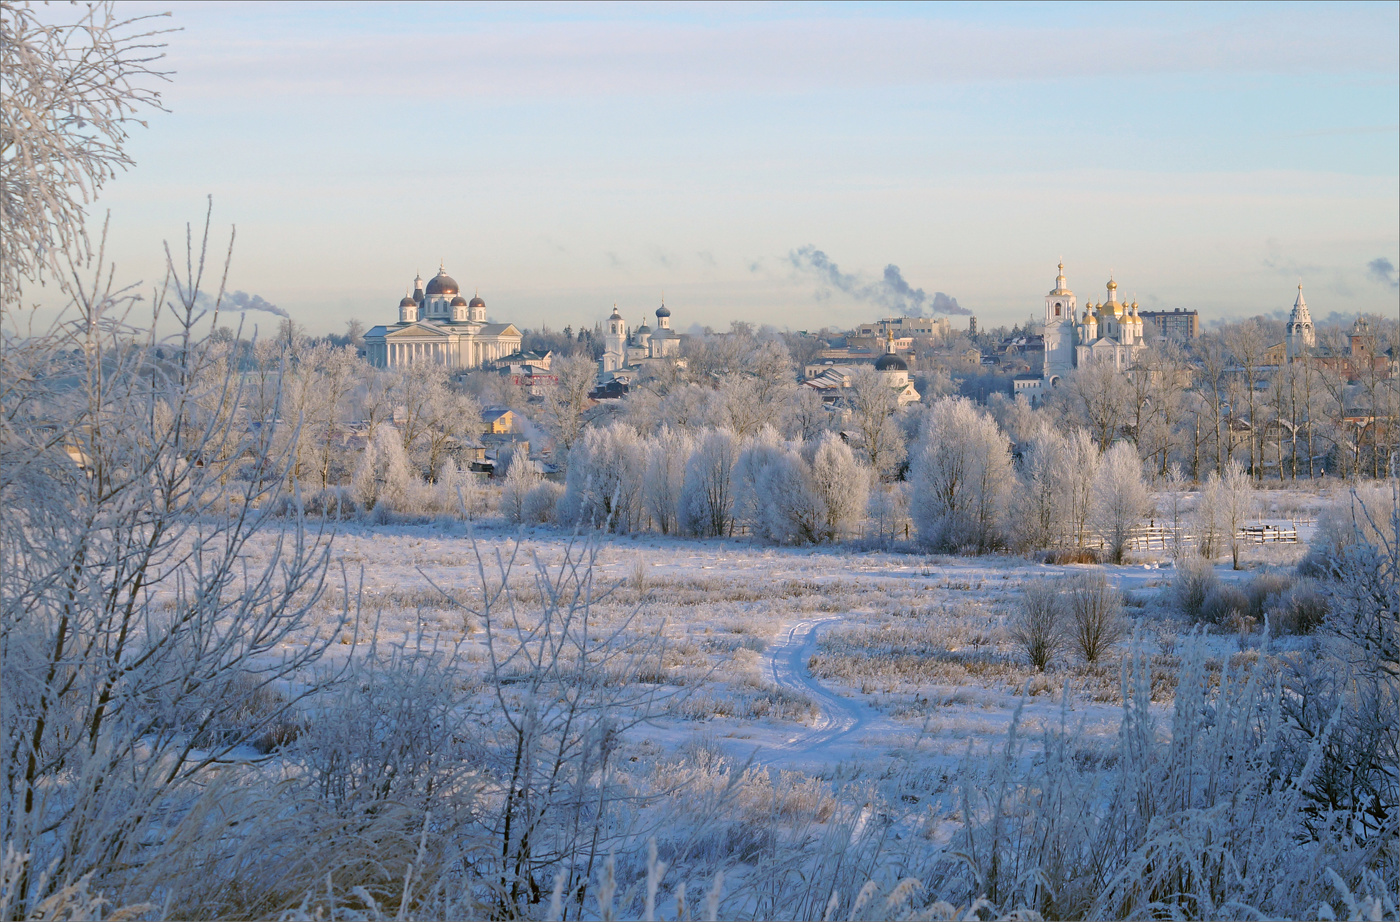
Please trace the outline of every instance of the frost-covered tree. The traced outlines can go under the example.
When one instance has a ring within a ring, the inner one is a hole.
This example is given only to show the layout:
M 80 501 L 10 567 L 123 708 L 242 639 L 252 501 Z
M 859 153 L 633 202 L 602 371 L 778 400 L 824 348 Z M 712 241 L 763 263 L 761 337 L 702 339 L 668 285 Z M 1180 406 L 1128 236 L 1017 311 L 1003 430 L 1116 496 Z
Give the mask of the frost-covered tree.
M 291 452 L 280 451 L 275 418 L 256 428 L 219 410 L 240 387 L 237 369 L 227 362 L 220 377 L 205 366 L 223 355 L 200 333 L 210 321 L 198 291 L 204 254 L 196 248 L 180 266 L 167 263 L 174 283 L 157 299 L 148 329 L 125 325 L 134 295 L 116 288 L 106 265 L 79 281 L 77 264 L 58 277 L 76 322 L 44 335 L 0 339 L 0 737 L 5 752 L 0 808 L 0 841 L 6 843 L 1 900 L 10 919 L 48 916 L 47 902 L 80 884 L 108 894 L 168 892 L 171 881 L 142 882 L 146 867 L 175 867 L 183 850 L 229 828 L 199 806 L 218 766 L 246 760 L 251 745 L 275 746 L 274 727 L 292 722 L 289 712 L 328 681 L 315 664 L 348 625 L 344 606 L 322 607 L 330 541 L 280 502 Z M 64 357 L 76 361 L 72 375 L 47 375 Z M 156 333 L 157 321 L 175 330 L 168 339 Z
M 931 407 L 923 438 L 911 468 L 911 515 L 923 541 L 937 547 L 985 552 L 1006 543 L 1008 507 L 1016 484 L 1008 441 L 990 417 L 964 398 L 945 398 Z
M 1135 449 L 1128 442 L 1118 442 L 1103 455 L 1094 489 L 1093 506 L 1093 520 L 1098 533 L 1103 537 L 1113 563 L 1121 564 L 1132 531 L 1147 513 L 1150 499 L 1142 477 L 1142 464 Z
M 693 440 L 686 431 L 662 427 L 654 438 L 647 440 L 645 448 L 646 456 L 643 490 L 643 502 L 652 526 L 665 535 L 678 534 L 681 526 L 680 500 L 684 484 L 686 463 L 693 450 Z
M 1202 491 L 1197 510 L 1197 526 L 1201 536 L 1203 552 L 1206 556 L 1214 556 L 1221 542 L 1229 548 L 1233 569 L 1239 569 L 1239 557 L 1241 549 L 1240 533 L 1256 510 L 1257 498 L 1253 480 L 1238 460 L 1229 459 L 1221 473 L 1212 472 Z
M 379 428 L 364 449 L 353 476 L 352 489 L 356 500 L 363 509 L 371 510 L 381 506 L 400 511 L 407 511 L 408 500 L 417 479 L 410 469 L 400 435 L 392 427 L 384 426 Z
M 751 505 L 755 532 L 776 543 L 815 543 L 823 539 L 826 516 L 825 504 L 814 485 L 810 468 L 799 452 L 784 446 L 776 446 L 770 450 L 745 452 L 747 459 L 741 456 L 739 468 L 748 460 L 754 484 Z
M 734 464 L 733 477 L 734 515 L 736 523 L 745 524 L 755 528 L 761 528 L 761 521 L 770 511 L 767 507 L 769 486 L 764 480 L 771 473 L 767 469 L 790 451 L 772 427 L 764 426 L 748 438 L 741 440 L 741 449 Z
M 1066 436 L 1064 447 L 1065 476 L 1064 480 L 1063 511 L 1068 541 L 1071 546 L 1081 549 L 1088 544 L 1097 478 L 1101 459 L 1098 448 L 1084 430 L 1076 428 Z
M 822 539 L 829 541 L 837 540 L 857 527 L 866 509 L 872 480 L 872 471 L 860 463 L 851 449 L 836 433 L 827 432 L 821 438 L 811 459 L 811 483 L 824 508 L 824 520 L 822 524 Z
M 899 482 L 892 484 L 873 484 L 867 499 L 866 518 L 874 535 L 891 539 L 908 537 L 909 519 L 909 496 L 906 483 Z
M 30 2 L 7 2 L 0 17 L 0 58 L 3 62 L 3 122 L 0 126 L 0 289 L 0 310 L 19 303 L 25 282 L 42 282 L 44 271 L 63 273 L 70 257 L 80 261 L 89 255 L 86 211 L 107 181 L 134 164 L 125 147 L 143 109 L 164 110 L 157 86 L 168 74 L 158 69 L 164 46 L 159 39 L 169 31 L 153 29 L 155 16 L 122 17 L 112 1 L 72 6 L 71 13 L 48 7 L 41 16 Z
M 723 536 L 732 532 L 734 508 L 734 491 L 733 474 L 738 454 L 738 443 L 733 433 L 724 429 L 706 431 L 697 438 L 695 448 L 687 462 L 681 500 L 683 523 L 689 532 L 702 536 Z
M 643 526 L 645 512 L 642 487 L 646 468 L 646 451 L 635 431 L 625 423 L 616 422 L 604 428 L 588 428 L 570 453 L 565 488 L 560 508 L 561 517 L 565 522 L 624 533 L 634 532 Z
M 556 384 L 545 392 L 544 405 L 545 422 L 557 446 L 556 457 L 562 462 L 567 462 L 569 453 L 583 431 L 593 402 L 589 395 L 594 388 L 597 376 L 597 364 L 584 355 L 573 355 L 555 359 L 550 370 L 557 380 Z
M 860 436 L 860 447 L 865 456 L 864 460 L 881 479 L 889 479 L 904 460 L 906 452 L 901 430 L 895 419 L 899 409 L 897 392 L 888 383 L 882 374 L 867 366 L 858 366 L 850 372 L 850 385 L 844 397 L 851 412 L 851 421 Z
M 815 441 L 832 426 L 832 413 L 828 411 L 819 393 L 813 387 L 798 387 L 791 403 L 791 410 L 787 417 L 787 428 L 784 433 L 792 439 L 804 442 Z
M 987 399 L 987 408 L 1002 430 L 1015 445 L 1030 441 L 1043 426 L 1043 418 L 1031 406 L 1024 394 L 1013 397 L 1003 393 L 994 393 Z
M 1021 472 L 1022 484 L 1019 514 L 1022 543 L 1029 548 L 1051 548 L 1059 545 L 1064 531 L 1064 508 L 1067 497 L 1065 480 L 1069 473 L 1066 440 L 1059 432 L 1049 426 L 1043 426 L 1034 436 L 1025 452 Z

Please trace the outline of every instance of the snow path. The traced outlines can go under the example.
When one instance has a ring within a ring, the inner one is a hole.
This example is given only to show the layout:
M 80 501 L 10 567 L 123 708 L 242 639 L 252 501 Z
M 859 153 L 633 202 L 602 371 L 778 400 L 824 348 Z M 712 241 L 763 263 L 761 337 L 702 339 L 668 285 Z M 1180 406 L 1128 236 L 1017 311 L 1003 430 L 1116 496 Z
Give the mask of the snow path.
M 816 759 L 825 762 L 841 756 L 840 750 L 861 742 L 856 734 L 865 735 L 876 729 L 895 729 L 894 725 L 867 705 L 831 692 L 809 673 L 807 663 L 815 651 L 820 628 L 842 619 L 832 618 L 802 620 L 786 628 L 780 641 L 770 646 L 767 652 L 767 670 L 776 685 L 811 698 L 818 706 L 818 715 L 814 722 L 786 740 L 758 753 L 757 760 L 768 764 Z

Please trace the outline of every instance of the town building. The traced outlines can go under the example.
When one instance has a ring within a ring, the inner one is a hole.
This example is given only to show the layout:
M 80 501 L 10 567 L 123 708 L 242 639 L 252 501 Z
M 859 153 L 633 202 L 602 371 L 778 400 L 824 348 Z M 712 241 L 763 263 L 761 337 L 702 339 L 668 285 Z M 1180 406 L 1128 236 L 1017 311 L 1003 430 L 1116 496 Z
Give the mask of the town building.
M 1159 338 L 1180 343 L 1188 343 L 1199 337 L 1200 333 L 1198 312 L 1194 310 L 1185 310 L 1177 308 L 1171 311 L 1142 311 L 1140 315 L 1144 322 L 1155 329 Z
M 859 325 L 853 335 L 858 338 L 879 341 L 885 340 L 888 334 L 893 334 L 897 344 L 906 339 L 911 343 L 915 339 L 943 340 L 951 335 L 951 325 L 947 318 L 919 317 L 894 317 Z M 901 351 L 907 351 L 910 345 L 900 346 Z
M 415 278 L 412 289 L 399 303 L 399 321 L 390 325 L 377 325 L 365 334 L 366 358 L 377 368 L 394 368 L 416 363 L 442 365 L 451 370 L 469 370 L 479 368 L 520 350 L 523 335 L 512 323 L 487 323 L 485 302 L 478 294 L 469 301 L 462 297 L 458 283 L 440 267 L 439 273 L 425 284 L 421 276 Z
M 816 391 L 826 405 L 837 406 L 843 403 L 848 393 L 856 367 L 868 363 L 860 362 L 809 366 L 801 386 Z M 887 386 L 895 391 L 897 403 L 901 408 L 920 400 L 921 396 L 912 382 L 907 362 L 896 351 L 892 331 L 886 331 L 886 351 L 874 361 L 873 368 Z

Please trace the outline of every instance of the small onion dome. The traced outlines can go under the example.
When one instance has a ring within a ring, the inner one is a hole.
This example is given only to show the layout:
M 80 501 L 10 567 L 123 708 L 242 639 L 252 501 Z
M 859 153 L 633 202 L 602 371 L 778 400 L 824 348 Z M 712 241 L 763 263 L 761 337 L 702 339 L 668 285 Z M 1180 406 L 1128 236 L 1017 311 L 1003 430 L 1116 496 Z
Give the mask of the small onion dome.
M 637 328 L 636 333 L 639 334 L 648 334 L 652 331 L 648 324 L 644 322 Z
M 486 302 L 478 296 L 474 296 L 469 303 L 469 307 L 484 307 Z
M 609 318 L 610 320 L 617 319 L 622 319 L 622 318 L 616 306 L 614 306 L 613 310 Z
M 908 367 L 905 361 L 897 355 L 891 353 L 887 353 L 877 360 L 874 367 L 878 371 L 907 371 Z
M 1116 291 L 1117 287 L 1118 287 L 1116 281 L 1111 277 L 1107 284 L 1107 289 L 1111 291 Z
M 659 318 L 667 317 L 671 317 L 671 312 L 667 309 L 663 303 L 655 312 L 655 316 Z
M 457 282 L 445 274 L 445 270 L 440 269 L 438 275 L 428 282 L 425 289 L 427 295 L 436 295 L 441 296 L 458 294 L 460 290 Z
M 399 305 L 401 307 L 416 307 L 417 303 L 411 296 L 405 296 L 401 301 Z
M 460 306 L 467 306 L 467 301 L 459 295 L 452 299 L 451 306 L 455 307 Z

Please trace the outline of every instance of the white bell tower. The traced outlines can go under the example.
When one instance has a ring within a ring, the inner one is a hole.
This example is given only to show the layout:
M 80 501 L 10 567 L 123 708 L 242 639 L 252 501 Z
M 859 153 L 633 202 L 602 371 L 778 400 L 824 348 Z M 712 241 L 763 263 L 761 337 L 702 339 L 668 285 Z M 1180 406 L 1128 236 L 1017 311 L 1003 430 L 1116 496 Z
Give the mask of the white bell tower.
M 1064 263 L 1059 263 L 1055 286 L 1045 297 L 1045 316 L 1043 329 L 1044 345 L 1044 356 L 1043 379 L 1048 382 L 1068 374 L 1074 363 L 1074 335 L 1077 300 L 1073 292 L 1068 289 L 1064 271 Z

